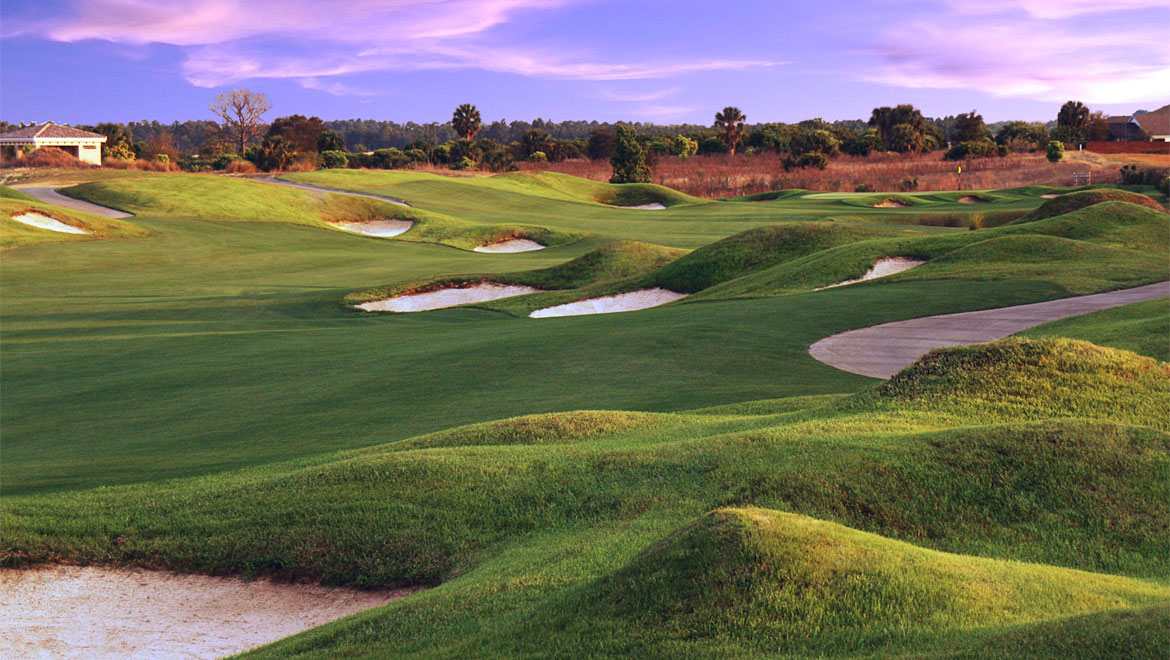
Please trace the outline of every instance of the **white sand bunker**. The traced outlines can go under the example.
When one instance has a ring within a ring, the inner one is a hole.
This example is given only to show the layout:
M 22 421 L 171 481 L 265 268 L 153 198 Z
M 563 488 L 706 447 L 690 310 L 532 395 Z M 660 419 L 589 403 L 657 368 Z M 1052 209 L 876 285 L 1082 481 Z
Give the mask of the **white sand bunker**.
M 406 220 L 373 220 L 358 222 L 342 222 L 332 223 L 338 228 L 348 232 L 377 237 L 392 237 L 407 232 L 412 226 L 414 222 Z
M 495 243 L 482 245 L 474 248 L 474 251 L 486 253 L 512 253 L 532 251 L 544 249 L 546 246 L 528 239 L 511 239 Z
M 872 268 L 864 274 L 861 278 L 848 280 L 815 289 L 816 291 L 853 284 L 883 277 L 906 271 L 927 262 L 922 260 L 900 257 L 886 257 L 877 260 Z
M 958 203 L 971 204 L 984 204 L 989 203 L 988 200 L 973 196 L 964 196 L 957 199 Z
M 618 208 L 638 210 L 665 210 L 667 207 L 661 203 L 654 202 L 646 204 L 626 206 L 621 206 Z
M 538 292 L 535 288 L 525 286 L 490 283 L 479 283 L 474 285 L 447 288 L 421 293 L 403 295 L 359 304 L 358 308 L 368 311 L 415 312 L 451 307 L 458 305 L 482 302 Z
M 887 199 L 873 205 L 876 208 L 907 208 L 909 205 L 899 201 L 891 199 Z
M 0 621 L 4 621 L 4 634 L 0 636 L 0 658 L 104 659 L 125 658 L 220 658 L 238 653 L 403 597 L 417 590 L 366 592 L 356 590 L 190 575 L 173 575 L 162 572 L 91 567 L 59 566 L 26 570 L 0 570 Z
M 89 234 L 90 232 L 84 229 L 72 226 L 45 215 L 33 212 L 27 212 L 22 214 L 11 216 L 12 220 L 28 225 L 56 232 L 75 234 Z
M 1044 194 L 1040 195 L 1041 198 L 1048 199 L 1052 199 L 1061 196 L 1061 194 L 1053 193 L 1047 193 L 1049 194 Z
M 531 318 L 542 318 L 612 313 L 634 311 L 655 307 L 683 298 L 688 295 L 661 288 L 653 288 L 573 302 L 533 311 L 530 315 Z

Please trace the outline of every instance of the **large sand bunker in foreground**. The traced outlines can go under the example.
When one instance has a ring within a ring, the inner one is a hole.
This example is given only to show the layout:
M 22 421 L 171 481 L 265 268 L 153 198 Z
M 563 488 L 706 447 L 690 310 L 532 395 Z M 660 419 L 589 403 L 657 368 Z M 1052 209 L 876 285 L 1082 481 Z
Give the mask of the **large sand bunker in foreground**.
M 530 318 L 542 318 L 612 313 L 634 311 L 655 307 L 683 298 L 688 295 L 660 288 L 651 288 L 637 291 L 578 301 L 537 310 L 530 314 Z
M 511 239 L 495 243 L 482 245 L 474 248 L 474 251 L 485 253 L 514 253 L 532 251 L 545 249 L 546 246 L 528 239 Z
M 173 575 L 165 572 L 69 566 L 58 566 L 25 570 L 0 570 L 0 617 L 5 631 L 0 637 L 0 657 L 103 660 L 118 658 L 219 658 L 239 653 L 345 616 L 402 598 L 415 590 L 367 592 L 348 589 L 189 575 Z
M 345 231 L 375 237 L 391 237 L 399 235 L 409 230 L 413 225 L 412 221 L 404 220 L 374 220 L 358 222 L 341 222 L 333 223 L 336 227 Z
M 847 280 L 815 289 L 816 291 L 853 284 L 903 272 L 927 262 L 922 260 L 900 257 L 885 257 L 877 260 L 874 265 L 860 278 Z
M 535 288 L 525 286 L 490 283 L 478 283 L 473 285 L 447 288 L 426 292 L 402 295 L 360 304 L 356 307 L 368 311 L 417 312 L 443 308 L 466 304 L 482 302 L 538 292 Z
M 45 215 L 33 212 L 28 212 L 10 217 L 12 219 L 23 224 L 57 232 L 75 234 L 89 234 L 90 232 L 84 229 L 72 226 Z

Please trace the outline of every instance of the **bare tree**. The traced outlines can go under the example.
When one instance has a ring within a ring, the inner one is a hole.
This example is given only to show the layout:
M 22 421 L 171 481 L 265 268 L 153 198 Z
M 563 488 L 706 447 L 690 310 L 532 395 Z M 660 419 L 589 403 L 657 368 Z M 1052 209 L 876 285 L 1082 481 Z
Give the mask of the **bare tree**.
M 239 155 L 243 155 L 248 141 L 259 134 L 262 115 L 272 108 L 266 95 L 237 87 L 218 96 L 210 104 L 210 110 L 223 119 L 225 128 L 232 137 L 233 142 L 238 143 Z

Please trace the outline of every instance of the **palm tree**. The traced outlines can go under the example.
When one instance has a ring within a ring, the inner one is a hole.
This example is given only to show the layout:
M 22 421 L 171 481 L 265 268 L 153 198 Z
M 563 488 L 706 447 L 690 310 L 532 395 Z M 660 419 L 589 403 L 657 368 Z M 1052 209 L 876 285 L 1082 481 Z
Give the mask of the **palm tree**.
M 716 113 L 714 126 L 725 130 L 724 140 L 728 146 L 731 154 L 735 155 L 736 147 L 743 134 L 743 123 L 746 118 L 739 108 L 728 106 L 722 112 Z
M 482 125 L 481 116 L 477 108 L 471 104 L 462 104 L 455 109 L 452 120 L 452 124 L 457 133 L 465 139 L 470 140 L 481 130 Z

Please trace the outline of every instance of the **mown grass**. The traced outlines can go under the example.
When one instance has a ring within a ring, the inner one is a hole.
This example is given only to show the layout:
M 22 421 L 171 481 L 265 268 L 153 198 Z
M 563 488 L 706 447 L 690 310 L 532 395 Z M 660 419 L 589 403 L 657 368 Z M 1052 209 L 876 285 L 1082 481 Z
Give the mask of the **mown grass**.
M 203 176 L 192 189 L 161 176 L 130 175 L 101 189 L 135 191 L 134 225 L 153 232 L 140 240 L 31 245 L 6 252 L 0 287 L 4 305 L 2 553 L 7 566 L 68 560 L 372 586 L 423 583 L 437 588 L 258 650 L 253 657 L 735 657 L 782 656 L 972 657 L 1019 654 L 1106 657 L 1113 643 L 1139 657 L 1164 646 L 1166 585 L 1170 491 L 1166 402 L 1170 392 L 1170 365 L 1069 340 L 1015 341 L 936 353 L 886 385 L 827 367 L 806 354 L 810 343 L 835 332 L 903 318 L 1023 303 L 1165 278 L 1165 216 L 1123 203 L 1102 204 L 1049 220 L 980 231 L 906 225 L 918 213 L 972 210 L 945 198 L 899 212 L 842 205 L 842 196 L 799 195 L 767 202 L 679 202 L 662 212 L 624 210 L 599 204 L 594 183 L 526 174 L 454 180 L 417 173 L 329 173 L 316 183 L 405 197 L 421 217 L 432 214 L 474 227 L 539 226 L 581 239 L 542 251 L 508 255 L 479 254 L 432 243 L 364 238 L 321 228 L 336 203 L 358 215 L 374 207 L 262 183 Z M 341 303 L 352 292 L 472 277 L 527 279 L 567 296 L 663 277 L 709 294 L 730 283 L 753 285 L 746 293 L 629 314 L 537 320 L 519 318 L 525 305 L 388 315 L 363 314 Z M 882 282 L 811 292 L 813 281 L 908 248 L 939 261 Z M 1039 202 L 1033 192 L 995 193 L 1004 212 L 1027 211 Z
M 137 226 L 132 222 L 112 219 L 81 211 L 75 211 L 40 202 L 34 198 L 0 185 L 0 249 L 15 248 L 40 244 L 140 237 L 148 235 L 148 231 Z M 31 211 L 52 218 L 69 225 L 87 230 L 90 234 L 72 234 L 34 227 L 16 221 L 11 217 Z

